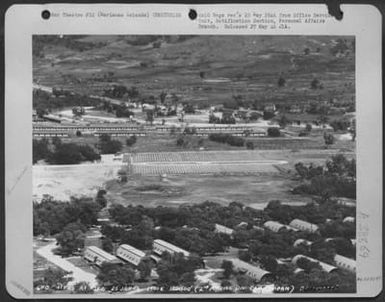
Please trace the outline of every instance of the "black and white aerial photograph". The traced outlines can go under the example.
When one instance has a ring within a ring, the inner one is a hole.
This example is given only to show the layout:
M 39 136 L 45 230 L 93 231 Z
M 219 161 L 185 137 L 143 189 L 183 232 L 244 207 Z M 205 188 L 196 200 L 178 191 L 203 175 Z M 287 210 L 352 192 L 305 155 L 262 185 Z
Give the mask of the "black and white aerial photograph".
M 224 294 L 228 295 L 356 293 L 356 61 L 355 36 L 291 35 L 32 35 L 33 76 L 32 106 L 33 182 L 33 294 L 84 294 L 91 295 L 110 294 L 112 298 L 136 295 Z

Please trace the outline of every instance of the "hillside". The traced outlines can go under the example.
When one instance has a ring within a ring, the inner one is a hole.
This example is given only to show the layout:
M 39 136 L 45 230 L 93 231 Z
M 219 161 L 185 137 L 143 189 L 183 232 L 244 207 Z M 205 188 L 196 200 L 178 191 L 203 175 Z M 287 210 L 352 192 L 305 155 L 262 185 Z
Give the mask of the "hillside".
M 351 101 L 355 92 L 354 84 L 355 60 L 354 37 L 302 36 L 63 36 L 35 36 L 33 41 L 34 65 L 34 81 L 46 86 L 62 88 L 86 94 L 102 94 L 104 88 L 114 84 L 120 84 L 129 87 L 136 86 L 144 99 L 153 95 L 156 99 L 161 91 L 178 94 L 183 100 L 191 100 L 200 103 L 222 103 L 236 95 L 241 95 L 245 100 L 284 101 L 294 102 L 335 98 L 342 101 Z M 322 89 L 310 89 L 310 81 L 316 77 L 322 84 Z M 285 87 L 278 87 L 277 82 L 281 75 L 286 81 Z

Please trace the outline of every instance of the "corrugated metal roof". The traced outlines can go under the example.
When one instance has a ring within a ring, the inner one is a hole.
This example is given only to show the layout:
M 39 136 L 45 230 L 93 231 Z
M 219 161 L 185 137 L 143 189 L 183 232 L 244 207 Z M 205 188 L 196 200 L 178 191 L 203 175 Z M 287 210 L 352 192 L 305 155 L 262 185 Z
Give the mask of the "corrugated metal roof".
M 292 228 L 303 229 L 311 232 L 315 232 L 318 231 L 319 227 L 316 225 L 303 220 L 298 219 L 294 219 L 290 222 L 289 226 L 294 227 Z
M 270 272 L 265 270 L 261 268 L 248 263 L 236 258 L 231 258 L 227 260 L 230 261 L 231 261 L 236 269 L 242 269 L 251 272 L 254 276 L 254 278 L 258 281 L 260 281 L 264 276 L 272 274 Z
M 89 246 L 85 249 L 87 249 L 91 251 L 105 259 L 109 261 L 113 261 L 118 260 L 115 256 L 95 246 Z
M 160 239 L 155 239 L 154 242 L 166 248 L 171 250 L 175 253 L 182 253 L 187 257 L 191 254 L 185 250 L 178 247 L 172 244 Z
M 215 228 L 217 232 L 229 234 L 232 235 L 230 234 L 234 233 L 234 230 L 225 226 L 219 224 L 215 224 Z
M 274 221 L 267 221 L 264 223 L 264 227 L 272 231 L 277 232 L 282 228 L 286 228 L 284 227 L 286 226 L 278 222 Z
M 334 260 L 337 266 L 341 268 L 346 269 L 350 271 L 355 271 L 356 269 L 356 261 L 353 259 L 348 258 L 344 256 L 336 254 L 334 258 Z
M 142 251 L 130 245 L 126 244 L 123 244 L 119 246 L 118 249 L 122 249 L 129 252 L 134 254 L 138 256 L 139 257 L 144 257 L 145 255 L 146 254 Z
M 312 262 L 318 263 L 322 269 L 323 270 L 329 273 L 332 271 L 337 269 L 337 267 L 331 265 L 324 262 L 322 262 L 307 256 L 299 254 L 294 257 L 293 256 L 292 263 L 296 265 L 298 260 L 301 258 L 304 258 Z

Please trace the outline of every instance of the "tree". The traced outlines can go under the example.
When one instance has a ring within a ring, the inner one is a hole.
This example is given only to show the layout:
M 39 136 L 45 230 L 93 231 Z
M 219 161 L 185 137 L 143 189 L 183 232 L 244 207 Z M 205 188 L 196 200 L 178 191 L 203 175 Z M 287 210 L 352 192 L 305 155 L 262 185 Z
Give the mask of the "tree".
M 49 149 L 49 143 L 48 139 L 44 138 L 40 140 L 34 139 L 33 140 L 33 163 L 36 163 L 38 160 L 45 159 L 49 158 L 51 153 Z
M 285 128 L 290 121 L 285 115 L 282 115 L 278 122 L 281 128 Z
M 275 113 L 270 111 L 264 111 L 263 114 L 263 119 L 265 120 L 269 120 L 275 116 Z
M 251 141 L 247 141 L 246 144 L 246 148 L 252 150 L 254 149 L 254 143 Z
M 186 126 L 183 132 L 185 134 L 194 135 L 198 132 L 197 131 L 196 127 L 190 127 Z
M 311 81 L 310 86 L 312 90 L 313 88 L 313 90 L 321 88 L 321 84 L 320 81 L 316 78 L 315 78 Z
M 71 196 L 71 202 L 67 210 L 76 220 L 73 221 L 79 221 L 82 225 L 87 226 L 95 225 L 97 223 L 98 213 L 102 207 L 91 198 L 85 197 L 76 198 Z
M 43 272 L 43 278 L 34 284 L 34 288 L 41 286 L 47 287 L 51 290 L 64 290 L 67 285 L 73 278 L 71 275 L 72 273 L 63 270 L 49 267 L 48 269 Z
M 134 281 L 135 275 L 134 270 L 127 265 L 114 264 L 105 262 L 101 265 L 99 273 L 96 277 L 100 286 L 108 290 L 114 289 L 118 291 L 123 289 L 125 287 L 132 285 Z
M 330 145 L 334 144 L 335 139 L 333 135 L 329 133 L 326 133 L 325 131 L 324 136 L 324 141 L 327 148 Z
M 136 135 L 133 135 L 129 137 L 126 141 L 126 145 L 130 147 L 136 143 L 137 139 Z
M 74 284 L 73 289 L 74 293 L 79 294 L 90 294 L 94 293 L 94 291 L 90 286 L 88 282 L 84 281 L 81 281 Z
M 306 273 L 310 273 L 313 270 L 319 270 L 321 271 L 322 269 L 318 262 L 312 261 L 304 257 L 301 257 L 297 260 L 296 265 L 299 267 L 303 269 Z
M 55 164 L 77 164 L 82 161 L 82 157 L 78 149 L 77 145 L 73 144 L 63 144 L 56 146 L 55 151 L 55 152 L 51 153 L 49 159 L 48 159 L 50 163 Z
M 106 207 L 107 203 L 107 201 L 105 197 L 106 192 L 107 193 L 104 189 L 100 189 L 99 191 L 98 189 L 97 195 L 95 200 L 100 206 L 102 208 Z
M 85 233 L 86 229 L 83 224 L 77 223 L 70 223 L 64 227 L 63 231 L 56 236 L 57 243 L 60 247 L 59 250 L 60 254 L 67 256 L 84 247 Z
M 107 134 L 102 134 L 99 138 L 99 146 L 98 144 L 101 153 L 104 154 L 113 154 L 120 151 L 122 148 L 122 144 L 120 141 L 116 140 L 112 140 L 110 136 Z
M 164 104 L 167 94 L 167 92 L 163 91 L 162 91 L 159 96 L 161 104 Z
M 52 145 L 56 148 L 60 147 L 60 146 L 62 143 L 61 139 L 58 137 L 56 136 L 51 139 Z
M 273 272 L 275 272 L 277 268 L 278 264 L 275 258 L 270 256 L 263 256 L 261 259 L 262 268 L 263 268 L 268 271 Z
M 284 76 L 280 76 L 278 80 L 278 87 L 284 87 L 286 84 L 286 80 L 282 77 Z
M 223 260 L 222 263 L 221 268 L 224 270 L 223 273 L 224 278 L 227 279 L 229 278 L 232 273 L 233 275 L 233 264 L 232 262 L 227 260 Z
M 176 143 L 176 145 L 180 147 L 187 147 L 187 146 L 189 142 L 186 136 L 182 135 L 181 135 L 177 138 Z
M 249 262 L 251 259 L 251 254 L 247 251 L 243 250 L 239 250 L 238 254 L 239 254 L 238 256 L 240 260 L 247 262 Z
M 351 123 L 351 127 L 350 127 L 349 131 L 352 135 L 352 141 L 355 141 L 356 137 L 356 122 L 354 118 Z
M 113 243 L 111 239 L 109 238 L 104 238 L 102 241 L 102 249 L 109 253 L 112 253 L 114 248 L 113 247 Z
M 152 268 L 151 263 L 151 262 L 150 258 L 144 258 L 139 262 L 138 267 L 138 269 L 140 273 L 140 279 L 144 280 L 148 280 L 149 276 L 150 278 Z
M 136 227 L 129 231 L 123 233 L 122 237 L 122 243 L 125 243 L 133 246 L 139 249 L 145 250 L 150 249 L 151 249 L 153 244 L 153 240 L 152 235 L 142 231 L 141 229 Z
M 187 258 L 180 253 L 176 253 L 172 255 L 166 252 L 162 254 L 162 259 L 159 263 L 157 267 L 157 272 L 159 276 L 158 285 L 165 287 L 166 289 L 172 286 L 183 284 L 187 286 L 193 285 L 194 279 L 194 271 L 202 264 L 202 259 L 198 257 L 191 256 Z
M 271 127 L 267 129 L 267 133 L 269 137 L 279 137 L 280 135 L 280 130 L 277 128 L 273 128 Z
M 195 281 L 195 273 L 193 272 L 187 272 L 183 274 L 182 274 L 179 280 L 179 284 L 182 286 L 189 287 L 194 285 Z
M 310 133 L 312 129 L 312 125 L 308 123 L 307 123 L 305 128 L 306 132 Z
M 304 50 L 304 54 L 307 55 L 311 54 L 310 53 L 310 50 L 307 46 Z
M 236 278 L 238 285 L 242 288 L 241 291 L 244 292 L 250 292 L 250 289 L 253 284 L 253 279 L 247 275 L 243 274 L 239 275 Z
M 146 121 L 150 123 L 152 126 L 154 119 L 154 114 L 153 110 L 147 110 L 146 113 Z

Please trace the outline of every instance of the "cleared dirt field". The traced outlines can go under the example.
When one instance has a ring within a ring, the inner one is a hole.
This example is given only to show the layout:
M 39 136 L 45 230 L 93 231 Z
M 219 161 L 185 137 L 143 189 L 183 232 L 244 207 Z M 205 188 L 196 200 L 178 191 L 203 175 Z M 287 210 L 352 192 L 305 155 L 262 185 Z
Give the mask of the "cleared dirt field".
M 279 164 L 279 162 L 270 162 L 234 162 L 198 163 L 177 163 L 169 164 L 161 163 L 147 164 L 145 163 L 132 165 L 132 173 L 135 174 L 148 175 L 171 174 L 179 175 L 180 174 L 200 174 L 237 173 L 259 173 L 276 172 L 274 164 Z
M 293 178 L 293 169 L 296 162 L 322 164 L 333 155 L 339 152 L 335 150 L 303 150 L 299 151 L 279 150 L 259 150 L 257 151 L 251 151 L 191 152 L 146 153 L 133 155 L 134 169 L 141 169 L 142 173 L 130 175 L 127 183 L 120 183 L 115 180 L 110 181 L 106 184 L 107 198 L 111 203 L 132 204 L 148 206 L 157 206 L 161 205 L 170 206 L 174 205 L 198 203 L 208 200 L 223 204 L 227 204 L 233 201 L 238 201 L 255 208 L 263 208 L 270 200 L 280 200 L 285 203 L 299 205 L 311 201 L 310 197 L 294 195 L 289 191 L 299 184 Z M 223 170 L 216 173 L 211 170 L 209 174 L 201 172 L 209 165 L 211 169 L 218 166 Z M 234 171 L 222 172 L 227 167 L 222 158 L 227 158 L 227 163 Z M 166 169 L 179 169 L 178 173 L 166 173 Z M 344 153 L 349 157 L 354 157 L 354 153 Z M 246 160 L 240 163 L 240 157 Z M 160 174 L 168 174 L 162 178 Z M 250 164 L 247 160 L 253 160 Z M 176 162 L 168 162 L 172 159 Z M 280 166 L 275 163 L 282 163 Z M 255 171 L 249 172 L 252 168 Z
M 119 169 L 121 168 L 122 162 L 112 160 L 111 156 L 103 155 L 101 163 L 96 163 L 73 165 L 33 165 L 33 200 L 38 200 L 42 198 L 44 194 L 50 195 L 59 200 L 68 201 L 71 196 L 89 196 L 94 197 L 99 189 L 103 186 L 105 182 L 115 178 Z
M 137 176 L 130 178 L 128 182 L 124 184 L 113 181 L 108 182 L 106 186 L 108 192 L 106 197 L 112 203 L 118 203 L 126 205 L 130 204 L 148 206 L 178 206 L 182 204 L 189 204 L 200 203 L 208 200 L 222 204 L 227 204 L 233 201 L 238 201 L 254 207 L 260 207 L 259 204 L 266 204 L 268 201 L 277 199 L 284 200 L 289 203 L 305 202 L 310 201 L 310 198 L 294 195 L 290 193 L 290 189 L 296 185 L 295 181 L 291 180 L 287 177 L 274 173 L 275 174 L 251 175 L 196 175 L 192 174 L 186 175 L 174 175 L 162 180 L 156 176 Z

